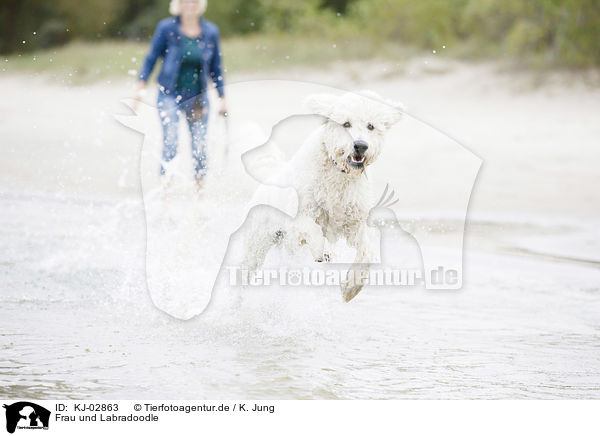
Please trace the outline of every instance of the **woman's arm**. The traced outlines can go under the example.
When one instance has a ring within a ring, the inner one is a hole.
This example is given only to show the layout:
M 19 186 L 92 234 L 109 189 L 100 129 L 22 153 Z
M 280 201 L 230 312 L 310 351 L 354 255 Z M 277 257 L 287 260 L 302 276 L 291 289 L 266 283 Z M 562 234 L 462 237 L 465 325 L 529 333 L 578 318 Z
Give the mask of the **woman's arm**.
M 159 57 L 163 56 L 166 50 L 167 40 L 162 23 L 158 23 L 150 45 L 151 47 L 149 52 L 146 57 L 138 78 L 139 78 L 140 82 L 147 82 Z
M 215 84 L 219 97 L 224 98 L 224 80 L 222 68 L 220 45 L 220 38 L 219 31 L 220 30 L 216 29 L 214 37 L 215 38 L 213 51 L 214 50 L 209 70 L 210 77 Z
M 209 74 L 217 89 L 217 91 L 221 101 L 221 105 L 218 113 L 223 116 L 228 116 L 228 110 L 224 92 L 224 80 L 222 68 L 220 45 L 220 36 L 218 28 L 216 28 L 215 32 L 214 50 L 209 70 Z
M 142 68 L 138 77 L 138 83 L 136 95 L 134 99 L 134 104 L 132 108 L 136 112 L 145 92 L 146 84 L 159 57 L 164 56 L 167 40 L 164 34 L 164 26 L 158 23 L 150 45 L 150 50 L 144 61 Z

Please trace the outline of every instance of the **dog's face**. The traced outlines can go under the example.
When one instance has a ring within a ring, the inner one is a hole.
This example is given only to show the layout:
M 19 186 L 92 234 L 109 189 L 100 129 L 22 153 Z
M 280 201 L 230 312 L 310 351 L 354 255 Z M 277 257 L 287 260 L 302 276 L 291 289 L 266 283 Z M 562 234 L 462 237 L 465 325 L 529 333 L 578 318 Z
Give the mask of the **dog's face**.
M 402 112 L 399 105 L 385 101 L 375 93 L 367 91 L 363 91 L 359 93 L 348 93 L 338 96 L 327 94 L 317 94 L 308 98 L 307 105 L 313 113 L 321 115 L 325 118 L 323 143 L 327 153 L 333 162 L 343 171 L 349 174 L 361 174 L 366 167 L 377 159 L 382 150 L 384 135 L 392 126 L 400 120 Z

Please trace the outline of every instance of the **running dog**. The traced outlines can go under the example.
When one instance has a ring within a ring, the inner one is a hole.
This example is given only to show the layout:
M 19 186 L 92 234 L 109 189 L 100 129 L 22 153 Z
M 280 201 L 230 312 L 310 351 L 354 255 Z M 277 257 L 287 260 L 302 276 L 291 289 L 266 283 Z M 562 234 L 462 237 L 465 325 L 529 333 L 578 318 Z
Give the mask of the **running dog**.
M 367 220 L 372 207 L 370 185 L 364 170 L 379 157 L 382 151 L 386 132 L 402 118 L 401 106 L 384 100 L 378 95 L 368 90 L 357 93 L 346 93 L 340 96 L 325 94 L 309 96 L 307 103 L 310 113 L 320 115 L 323 121 L 319 128 L 311 135 L 271 181 L 271 185 L 292 186 L 298 193 L 298 213 L 294 219 L 286 219 L 266 208 L 253 208 L 248 217 L 249 222 L 244 238 L 244 264 L 250 271 L 261 267 L 270 249 L 277 244 L 282 244 L 292 252 L 307 245 L 316 261 L 328 261 L 332 258 L 331 248 L 340 239 L 344 238 L 348 245 L 356 249 L 355 261 L 341 285 L 343 298 L 347 303 L 358 294 L 367 280 L 369 264 L 375 260 L 368 229 Z M 268 198 L 269 187 L 263 185 L 254 196 L 252 204 L 274 204 Z

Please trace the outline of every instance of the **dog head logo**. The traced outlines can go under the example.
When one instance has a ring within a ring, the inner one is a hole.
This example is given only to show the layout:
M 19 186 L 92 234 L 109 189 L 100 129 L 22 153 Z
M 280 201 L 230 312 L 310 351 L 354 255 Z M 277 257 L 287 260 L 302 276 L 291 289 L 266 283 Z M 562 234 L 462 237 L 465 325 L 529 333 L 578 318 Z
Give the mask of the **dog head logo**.
M 31 402 L 18 402 L 11 405 L 4 405 L 6 416 L 6 428 L 9 433 L 14 433 L 16 429 L 48 429 L 50 416 L 51 412 L 43 407 Z
M 213 297 L 213 289 L 230 287 L 228 266 L 239 251 L 245 258 L 236 265 L 259 265 L 272 243 L 300 243 L 308 246 L 316 261 L 340 262 L 329 250 L 323 236 L 328 225 L 333 239 L 343 238 L 360 254 L 353 262 L 354 266 L 380 263 L 383 251 L 376 254 L 375 241 L 366 234 L 378 230 L 383 244 L 388 227 L 399 229 L 409 234 L 419 253 L 426 289 L 458 289 L 462 287 L 462 255 L 464 230 L 471 193 L 482 162 L 480 158 L 449 136 L 369 90 L 353 93 L 313 83 L 281 80 L 236 82 L 228 86 L 228 101 L 233 109 L 225 148 L 214 133 L 224 130 L 216 114 L 209 118 L 208 143 L 209 170 L 201 196 L 184 192 L 184 181 L 173 190 L 173 178 L 159 178 L 163 137 L 155 106 L 124 101 L 136 114 L 115 116 L 121 123 L 143 134 L 141 157 L 141 178 L 147 226 L 146 278 L 151 297 L 157 307 L 178 318 L 189 319 L 203 312 Z M 181 151 L 166 171 L 181 181 L 192 180 L 190 152 Z M 263 205 L 281 213 L 278 219 L 291 223 L 287 229 L 271 228 L 269 223 L 253 226 L 251 220 Z M 347 302 L 362 289 L 362 284 L 345 283 L 341 293 Z M 242 232 L 244 228 L 273 231 L 244 242 Z M 332 209 L 320 215 L 315 207 L 325 203 Z M 360 226 L 348 225 L 348 216 L 355 217 Z M 220 155 L 226 147 L 231 149 L 224 161 Z M 355 267 L 357 274 L 362 275 L 367 268 Z M 257 192 L 262 190 L 268 194 L 258 199 Z M 312 196 L 310 205 L 303 201 Z M 342 204 L 344 199 L 353 204 Z

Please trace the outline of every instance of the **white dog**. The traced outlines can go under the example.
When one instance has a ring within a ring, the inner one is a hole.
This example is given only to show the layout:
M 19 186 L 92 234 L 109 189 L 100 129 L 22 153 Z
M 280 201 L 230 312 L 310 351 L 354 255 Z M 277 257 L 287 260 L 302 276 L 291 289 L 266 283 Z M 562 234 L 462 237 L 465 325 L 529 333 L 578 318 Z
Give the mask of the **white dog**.
M 261 267 L 268 252 L 275 244 L 282 244 L 293 252 L 303 245 L 308 246 L 316 261 L 329 261 L 331 257 L 330 248 L 340 239 L 344 237 L 348 245 L 356 249 L 354 264 L 342 286 L 342 295 L 345 301 L 349 301 L 356 296 L 366 282 L 369 264 L 374 260 L 367 224 L 367 219 L 372 206 L 368 180 L 364 174 L 365 168 L 375 161 L 381 153 L 386 131 L 402 118 L 400 106 L 385 101 L 375 93 L 364 91 L 359 93 L 347 93 L 340 96 L 328 95 L 314 95 L 308 98 L 307 104 L 311 112 L 323 116 L 323 123 L 304 143 L 292 158 L 270 182 L 274 185 L 294 187 L 298 195 L 298 212 L 295 218 L 289 220 L 267 208 L 253 208 L 248 216 L 249 224 L 244 236 L 244 264 L 251 270 Z M 273 199 L 267 199 L 270 187 L 264 186 L 257 191 L 252 204 L 273 204 Z

